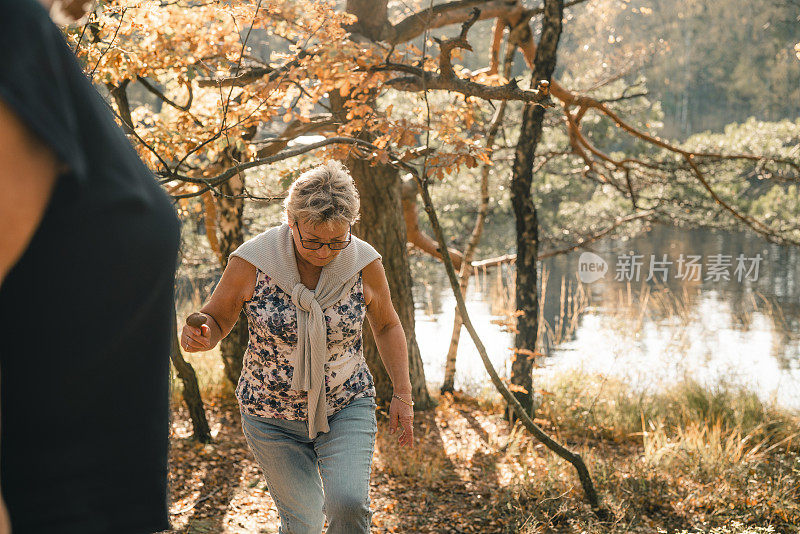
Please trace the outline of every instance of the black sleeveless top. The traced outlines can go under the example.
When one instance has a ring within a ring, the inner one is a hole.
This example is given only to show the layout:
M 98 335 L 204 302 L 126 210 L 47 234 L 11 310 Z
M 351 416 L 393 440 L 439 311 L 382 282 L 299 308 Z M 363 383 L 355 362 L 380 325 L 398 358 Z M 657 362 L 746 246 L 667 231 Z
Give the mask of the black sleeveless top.
M 70 169 L 58 177 L 51 200 L 29 246 L 0 287 L 0 482 L 15 534 L 54 532 L 65 533 L 150 532 L 168 529 L 167 468 L 169 426 L 169 357 L 174 315 L 173 289 L 180 229 L 173 205 L 114 121 L 107 104 L 88 81 L 62 35 L 37 0 L 0 0 L 0 97 Z

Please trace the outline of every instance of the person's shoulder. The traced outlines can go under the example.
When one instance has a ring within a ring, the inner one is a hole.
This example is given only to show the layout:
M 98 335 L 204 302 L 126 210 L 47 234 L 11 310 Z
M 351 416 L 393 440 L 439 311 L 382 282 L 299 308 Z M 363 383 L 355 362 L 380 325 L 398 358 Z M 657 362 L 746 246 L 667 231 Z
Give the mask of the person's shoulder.
M 362 274 L 371 275 L 373 276 L 384 272 L 384 268 L 382 262 L 382 258 L 378 257 L 367 264 L 362 270 Z
M 0 0 L 0 6 L 4 15 L 4 19 L 7 20 L 6 15 L 20 15 L 24 14 L 33 17 L 41 17 L 43 13 L 47 17 L 47 12 L 44 6 L 37 0 Z
M 232 274 L 241 275 L 255 274 L 257 267 L 245 259 L 239 256 L 231 256 L 226 267 L 226 271 L 230 270 Z
M 25 65 L 32 69 L 38 68 L 45 69 L 58 62 L 62 56 L 64 37 L 59 28 L 53 23 L 47 10 L 36 0 L 0 0 L 0 59 L 0 80 L 7 78 L 5 82 L 17 81 L 23 74 L 18 71 L 20 64 Z
M 285 224 L 279 224 L 274 226 L 266 228 L 265 230 L 255 235 L 249 239 L 242 244 L 247 244 L 258 243 L 274 237 L 284 228 Z
M 373 261 L 376 259 L 381 259 L 381 254 L 368 242 L 359 238 L 358 236 L 352 235 L 351 238 L 351 243 L 355 249 L 355 257 L 359 258 L 359 262 L 368 261 Z
M 81 184 L 87 181 L 88 164 L 86 152 L 79 129 L 83 126 L 82 115 L 76 108 L 76 102 L 86 98 L 88 88 L 96 94 L 85 77 L 61 30 L 54 24 L 45 8 L 36 0 L 0 0 L 0 84 L 0 96 L 34 134 L 49 147 L 70 170 L 69 175 Z
M 239 288 L 238 292 L 244 303 L 252 298 L 257 278 L 257 267 L 246 260 L 238 256 L 231 256 L 225 270 L 224 275 L 229 278 L 235 287 Z
M 32 30 L 48 30 L 55 26 L 52 22 L 48 13 L 44 6 L 37 0 L 0 0 L 0 13 L 2 13 L 2 17 L 0 17 L 0 34 L 7 36 L 12 33 L 22 31 L 28 32 Z M 29 39 L 36 35 L 28 35 Z
M 384 268 L 382 264 L 381 258 L 377 258 L 365 266 L 361 271 L 362 281 L 362 285 L 365 297 L 366 304 L 370 304 L 372 300 L 372 296 L 378 293 L 387 283 L 385 272 Z
M 230 257 L 239 256 L 251 261 L 256 257 L 264 252 L 265 248 L 277 237 L 277 233 L 281 227 L 280 225 L 271 227 L 258 234 L 257 234 L 246 240 L 235 250 L 231 253 Z
M 14 146 L 21 147 L 27 151 L 24 155 L 16 152 L 15 157 L 28 157 L 39 161 L 43 160 L 56 162 L 52 165 L 58 174 L 66 170 L 66 166 L 55 153 L 25 121 L 25 117 L 20 115 L 18 110 L 12 107 L 11 102 L 6 101 L 4 96 L 0 92 L 0 122 L 3 126 L 0 130 L 0 143 L 4 146 Z

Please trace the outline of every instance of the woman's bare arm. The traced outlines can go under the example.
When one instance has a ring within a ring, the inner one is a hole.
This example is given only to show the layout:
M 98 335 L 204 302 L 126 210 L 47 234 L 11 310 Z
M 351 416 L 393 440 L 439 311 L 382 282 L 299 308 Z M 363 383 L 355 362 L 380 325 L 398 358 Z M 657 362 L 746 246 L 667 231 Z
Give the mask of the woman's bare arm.
M 393 397 L 389 411 L 390 433 L 394 433 L 398 426 L 402 426 L 403 431 L 398 440 L 399 445 L 413 447 L 413 409 L 408 405 L 412 400 L 412 386 L 410 381 L 407 345 L 404 331 L 398 315 L 392 304 L 389 286 L 381 260 L 377 259 L 366 266 L 362 271 L 362 279 L 364 284 L 365 300 L 367 307 L 367 315 L 380 356 L 393 384 L 394 393 L 407 402 L 399 401 Z
M 38 140 L 4 102 L 0 99 L 0 160 L 0 213 L 2 217 L 4 230 L 0 233 L 0 287 L 7 274 L 23 254 L 40 222 L 51 195 L 59 169 L 59 163 L 52 151 Z M 10 532 L 10 525 L 4 501 L 0 498 L 0 534 Z
M 256 276 L 256 270 L 253 265 L 237 256 L 232 256 L 208 302 L 199 311 L 207 317 L 206 328 L 197 328 L 185 325 L 181 337 L 181 343 L 184 349 L 191 352 L 207 351 L 217 345 L 221 339 L 228 335 L 235 324 L 244 303 L 252 298 L 255 286 Z
M 0 172 L 0 212 L 2 216 L 4 229 L 0 234 L 0 285 L 26 248 L 40 222 L 51 195 L 59 169 L 59 162 L 51 150 L 37 139 L 11 109 L 0 98 Z
M 410 394 L 412 390 L 409 376 L 407 350 L 405 335 L 401 322 L 392 304 L 390 292 L 381 260 L 377 259 L 362 269 L 362 278 L 365 288 L 365 298 L 367 306 L 367 315 L 379 353 L 392 382 L 395 392 Z

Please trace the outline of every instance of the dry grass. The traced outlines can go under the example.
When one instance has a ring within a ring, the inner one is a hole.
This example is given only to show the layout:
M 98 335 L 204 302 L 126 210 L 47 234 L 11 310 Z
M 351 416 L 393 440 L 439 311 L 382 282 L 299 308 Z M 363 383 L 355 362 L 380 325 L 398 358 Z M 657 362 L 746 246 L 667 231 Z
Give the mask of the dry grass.
M 719 532 L 748 532 L 751 526 L 774 526 L 777 532 L 796 532 L 800 522 L 800 419 L 797 415 L 761 403 L 753 393 L 723 385 L 707 391 L 695 383 L 682 383 L 656 395 L 635 394 L 623 384 L 603 377 L 572 373 L 556 376 L 545 386 L 548 391 L 536 416 L 547 430 L 584 457 L 614 519 L 609 523 L 599 523 L 590 516 L 576 513 L 581 507 L 581 494 L 572 467 L 538 445 L 527 434 L 516 434 L 506 452 L 520 465 L 532 466 L 522 472 L 533 474 L 507 495 L 514 508 L 523 509 L 521 495 L 537 504 L 520 523 L 523 532 L 612 532 L 633 530 L 727 527 Z M 741 528 L 728 526 L 735 520 L 741 521 Z
M 519 424 L 512 427 L 502 418 L 503 406 L 493 397 L 475 399 L 460 394 L 440 396 L 435 410 L 416 414 L 415 427 L 416 442 L 414 449 L 397 448 L 385 418 L 380 418 L 371 485 L 374 515 L 372 532 L 432 533 L 459 532 L 490 533 L 577 533 L 646 532 L 739 534 L 796 531 L 800 521 L 800 451 L 794 436 L 800 427 L 797 417 L 767 405 L 756 411 L 751 395 L 738 390 L 701 391 L 696 385 L 680 385 L 658 396 L 634 395 L 621 384 L 595 376 L 573 373 L 553 378 L 537 418 L 547 431 L 584 457 L 611 518 L 601 523 L 585 503 L 573 468 L 530 437 Z M 274 532 L 278 522 L 274 507 L 241 436 L 235 400 L 206 397 L 214 402 L 208 408 L 215 444 L 195 446 L 186 438 L 191 431 L 184 407 L 176 403 L 172 468 L 175 532 Z
M 435 410 L 416 417 L 417 446 L 412 450 L 395 448 L 385 420 L 380 421 L 373 474 L 374 532 L 591 533 L 634 532 L 688 534 L 754 534 L 800 532 L 800 421 L 798 415 L 762 402 L 755 393 L 724 382 L 710 388 L 689 380 L 652 393 L 640 393 L 618 379 L 578 372 L 567 372 L 541 379 L 536 422 L 585 459 L 611 519 L 599 522 L 585 503 L 573 467 L 532 439 L 519 424 L 511 428 L 502 418 L 504 406 L 491 388 L 475 400 L 460 394 L 442 396 Z M 618 294 L 618 304 L 610 317 L 628 330 L 640 328 L 645 318 L 687 324 L 692 294 L 674 295 L 662 289 L 642 291 L 636 299 L 630 287 Z M 217 350 L 187 357 L 197 371 L 205 397 L 231 396 L 232 387 L 225 379 Z M 590 305 L 580 285 L 561 301 L 562 320 L 551 326 L 541 319 L 540 333 L 558 341 L 575 330 L 580 313 Z M 269 501 L 257 484 L 257 471 L 244 453 L 249 483 L 235 486 L 262 511 Z M 509 308 L 513 286 L 500 286 L 494 299 L 495 310 Z M 217 506 L 227 507 L 224 532 L 243 532 L 230 525 L 239 520 L 221 496 Z M 175 381 L 175 403 L 179 403 L 180 381 Z M 259 526 L 273 525 L 271 511 Z

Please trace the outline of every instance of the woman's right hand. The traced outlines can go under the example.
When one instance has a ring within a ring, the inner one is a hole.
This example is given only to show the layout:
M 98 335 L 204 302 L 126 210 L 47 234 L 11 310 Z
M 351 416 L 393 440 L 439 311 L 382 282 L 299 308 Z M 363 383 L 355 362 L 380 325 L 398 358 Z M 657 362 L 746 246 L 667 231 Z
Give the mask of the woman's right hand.
M 203 324 L 199 327 L 184 325 L 183 327 L 180 340 L 181 348 L 187 352 L 201 352 L 210 350 L 212 348 L 211 339 L 211 331 L 208 324 Z
M 197 352 L 208 351 L 227 336 L 239 318 L 244 303 L 253 297 L 257 276 L 256 267 L 238 256 L 232 256 L 224 270 L 221 278 L 213 292 L 210 299 L 202 308 L 203 312 L 197 312 L 197 316 L 189 315 L 187 324 L 183 327 L 180 338 L 181 348 L 188 352 Z

